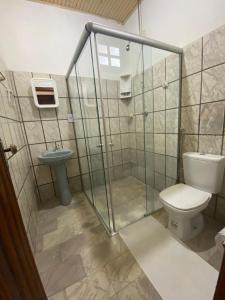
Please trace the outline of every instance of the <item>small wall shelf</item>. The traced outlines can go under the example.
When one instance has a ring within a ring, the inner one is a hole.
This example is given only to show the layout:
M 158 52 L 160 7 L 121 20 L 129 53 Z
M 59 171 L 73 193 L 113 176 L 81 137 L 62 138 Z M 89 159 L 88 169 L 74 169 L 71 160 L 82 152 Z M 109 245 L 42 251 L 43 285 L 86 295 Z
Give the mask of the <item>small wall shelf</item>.
M 127 99 L 131 98 L 132 94 L 131 96 L 131 74 L 125 74 L 120 76 L 120 99 Z

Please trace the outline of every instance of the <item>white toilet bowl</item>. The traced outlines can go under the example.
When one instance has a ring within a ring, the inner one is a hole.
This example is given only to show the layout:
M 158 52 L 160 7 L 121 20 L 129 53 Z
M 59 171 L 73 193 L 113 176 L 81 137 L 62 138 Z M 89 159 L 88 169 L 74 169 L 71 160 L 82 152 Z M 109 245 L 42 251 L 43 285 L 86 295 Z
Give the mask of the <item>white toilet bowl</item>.
M 221 189 L 223 181 L 225 158 L 224 156 L 209 154 L 205 154 L 193 152 L 183 153 L 183 163 L 185 184 L 177 184 L 167 188 L 160 193 L 159 196 L 161 201 L 169 215 L 169 222 L 168 226 L 171 231 L 177 235 L 180 239 L 185 240 L 192 239 L 200 233 L 204 226 L 204 220 L 201 213 L 207 206 L 211 198 L 212 194 L 217 194 Z
M 192 239 L 200 233 L 204 226 L 204 220 L 201 212 L 206 208 L 211 197 L 211 194 L 181 183 L 170 187 L 162 191 L 159 195 L 161 201 L 165 209 L 169 215 L 169 221 L 168 226 L 171 232 L 178 236 L 181 240 L 185 240 Z

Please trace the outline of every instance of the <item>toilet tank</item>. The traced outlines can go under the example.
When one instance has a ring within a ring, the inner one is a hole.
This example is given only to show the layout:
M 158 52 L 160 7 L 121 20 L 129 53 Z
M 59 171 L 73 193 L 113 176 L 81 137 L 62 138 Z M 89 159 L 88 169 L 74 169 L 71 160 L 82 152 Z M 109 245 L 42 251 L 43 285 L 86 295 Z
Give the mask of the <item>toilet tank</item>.
M 225 160 L 225 156 L 216 155 L 208 154 L 203 154 L 195 152 L 188 152 L 183 154 L 183 161 L 184 175 L 185 183 L 200 190 L 216 194 L 220 192 L 222 187 L 224 170 Z

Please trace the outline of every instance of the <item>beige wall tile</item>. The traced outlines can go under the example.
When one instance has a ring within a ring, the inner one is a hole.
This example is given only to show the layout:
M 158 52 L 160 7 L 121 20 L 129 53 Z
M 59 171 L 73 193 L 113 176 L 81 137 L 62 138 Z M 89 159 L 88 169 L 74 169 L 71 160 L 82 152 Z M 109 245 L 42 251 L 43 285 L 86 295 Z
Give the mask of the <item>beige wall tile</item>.
M 144 111 L 151 112 L 153 111 L 153 91 L 149 91 L 145 93 L 144 94 L 143 99 L 144 97 L 144 102 L 145 108 L 144 106 Z
M 108 112 L 109 117 L 118 117 L 119 115 L 119 101 L 116 99 L 108 99 L 108 106 L 109 114 Z
M 27 72 L 14 72 L 13 74 L 15 82 L 16 90 L 19 97 L 32 96 L 31 83 L 31 77 L 32 79 L 31 73 Z
M 203 37 L 203 68 L 207 68 L 213 66 L 217 64 L 224 63 L 225 61 L 225 24 L 217 29 L 211 32 Z
M 38 160 L 38 156 L 41 155 L 42 152 L 46 151 L 46 145 L 44 143 L 40 144 L 30 145 L 30 150 L 33 164 L 36 165 L 38 165 L 42 163 Z
M 76 176 L 80 174 L 78 160 L 76 159 L 70 159 L 72 160 L 68 160 L 66 164 L 67 168 L 67 175 L 68 177 L 72 177 Z
M 48 166 L 44 165 L 39 165 L 41 166 L 36 166 L 35 169 L 35 173 L 38 185 L 47 184 L 45 183 L 49 183 L 53 180 L 51 180 L 51 175 L 50 168 Z
M 182 72 L 182 76 L 186 76 L 191 74 L 199 72 L 201 70 L 202 56 L 202 39 L 199 39 L 195 41 L 183 48 L 183 59 Z
M 186 107 L 185 107 L 181 109 L 181 129 L 182 127 L 185 131 L 185 134 L 198 134 L 199 120 L 199 105 L 194 106 Z
M 155 151 L 153 152 L 160 154 L 165 154 L 165 134 L 154 134 L 154 149 Z
M 145 71 L 144 69 L 144 91 L 148 91 L 148 90 L 152 89 L 153 85 L 153 70 L 151 66 L 149 69 L 148 67 Z
M 166 111 L 166 133 L 178 133 L 178 109 L 171 109 Z
M 199 138 L 199 152 L 206 153 L 216 154 L 220 154 L 221 153 L 222 141 L 222 136 L 216 136 L 210 135 L 212 136 L 206 135 L 200 135 Z
M 82 157 L 80 158 L 81 172 L 83 174 L 85 174 L 89 172 L 89 169 L 87 157 Z M 79 168 L 78 171 L 76 174 L 77 175 L 79 175 Z
M 70 123 L 66 120 L 59 120 L 60 133 L 61 133 L 62 140 L 65 140 L 74 139 L 75 135 L 74 137 L 74 132 L 73 123 Z M 77 120 L 75 125 L 77 129 L 78 120 Z M 79 130 L 78 131 L 79 133 Z
M 39 143 L 43 143 L 44 141 L 43 129 L 42 128 L 41 122 L 37 121 L 35 122 L 25 122 L 25 128 L 28 140 L 28 143 L 32 144 Z
M 107 97 L 110 99 L 118 99 L 118 81 L 116 80 L 107 80 Z
M 179 55 L 177 54 L 170 54 L 166 59 L 166 80 L 169 82 L 174 81 L 179 79 Z
M 40 116 L 38 108 L 35 106 L 33 98 L 29 97 L 30 98 L 20 97 L 19 100 L 19 104 L 20 104 L 23 121 L 29 121 L 40 120 Z
M 221 66 L 214 67 L 204 71 L 202 77 L 203 75 L 202 82 L 202 102 L 210 102 L 214 101 L 223 100 L 225 99 L 225 88 L 224 84 L 225 70 L 225 65 L 219 65 Z
M 201 73 L 198 73 L 187 77 L 182 80 L 182 106 L 185 106 L 199 104 L 200 102 L 201 81 Z
M 70 102 L 69 98 L 59 98 L 59 107 L 57 109 L 57 113 L 58 119 L 66 119 L 68 118 L 68 114 L 70 114 L 71 113 Z M 77 108 L 74 112 L 76 118 L 77 116 L 78 118 L 77 110 Z M 79 105 L 79 101 L 78 100 L 74 100 L 76 101 L 72 101 L 78 103 Z
M 166 79 L 165 68 L 165 59 L 164 59 L 159 62 L 153 65 L 153 86 L 154 88 L 159 87 L 160 87 L 165 80 Z
M 65 76 L 61 75 L 51 75 L 51 78 L 55 80 L 57 88 L 59 98 L 60 97 L 68 97 L 68 94 L 66 81 Z
M 54 186 L 53 188 L 53 183 L 48 184 L 40 185 L 38 188 L 41 200 L 43 202 L 53 199 L 55 197 Z
M 166 109 L 175 108 L 179 106 L 179 81 L 175 81 L 175 82 L 169 84 L 167 89 L 166 90 Z
M 224 102 L 217 102 L 215 103 L 202 104 L 201 106 L 200 121 L 200 134 L 222 134 L 223 130 L 224 122 Z
M 178 138 L 177 134 L 167 134 L 166 137 L 166 155 L 168 155 L 172 156 L 177 157 L 177 154 Z
M 77 81 L 75 76 L 70 75 L 69 79 L 68 80 L 69 95 L 70 97 L 74 97 L 78 98 L 79 97 L 77 85 Z
M 43 126 L 44 134 L 46 142 L 59 141 L 60 139 L 60 137 L 58 123 L 57 121 L 44 121 L 42 122 Z
M 160 88 L 155 89 L 154 92 L 154 111 L 163 110 L 165 109 L 165 91 L 164 89 L 160 87 Z
M 40 111 L 40 115 L 42 120 L 56 120 L 56 109 L 54 108 L 41 108 Z
M 162 112 L 155 112 L 154 115 L 154 132 L 157 133 L 165 133 L 166 128 L 165 127 L 166 123 L 165 125 L 165 111 L 160 111 Z
M 73 158 L 77 157 L 77 148 L 75 140 L 69 140 L 67 141 L 63 141 L 62 144 L 63 148 L 67 148 L 73 151 L 74 153 L 72 157 L 75 157 Z M 81 155 L 85 155 L 86 153 L 85 154 L 84 150 L 79 154 Z

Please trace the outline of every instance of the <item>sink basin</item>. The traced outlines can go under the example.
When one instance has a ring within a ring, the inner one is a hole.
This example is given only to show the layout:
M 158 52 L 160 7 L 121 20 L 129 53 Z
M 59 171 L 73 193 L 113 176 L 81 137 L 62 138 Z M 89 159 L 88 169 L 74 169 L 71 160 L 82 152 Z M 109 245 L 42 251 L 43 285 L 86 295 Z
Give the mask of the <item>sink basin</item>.
M 64 148 L 64 149 L 55 150 L 47 151 L 43 152 L 42 154 L 38 156 L 39 161 L 45 164 L 49 165 L 53 167 L 56 178 L 56 186 L 58 190 L 60 196 L 60 200 L 62 205 L 67 205 L 71 203 L 72 197 L 69 187 L 66 170 L 66 167 L 65 162 L 73 155 L 73 151 L 69 149 Z
M 66 160 L 70 158 L 73 154 L 73 152 L 69 149 L 68 149 L 64 148 L 66 149 L 61 149 L 53 151 L 46 151 L 42 153 L 42 154 L 38 156 L 38 158 L 42 163 L 51 165 L 56 164 L 62 163 Z

